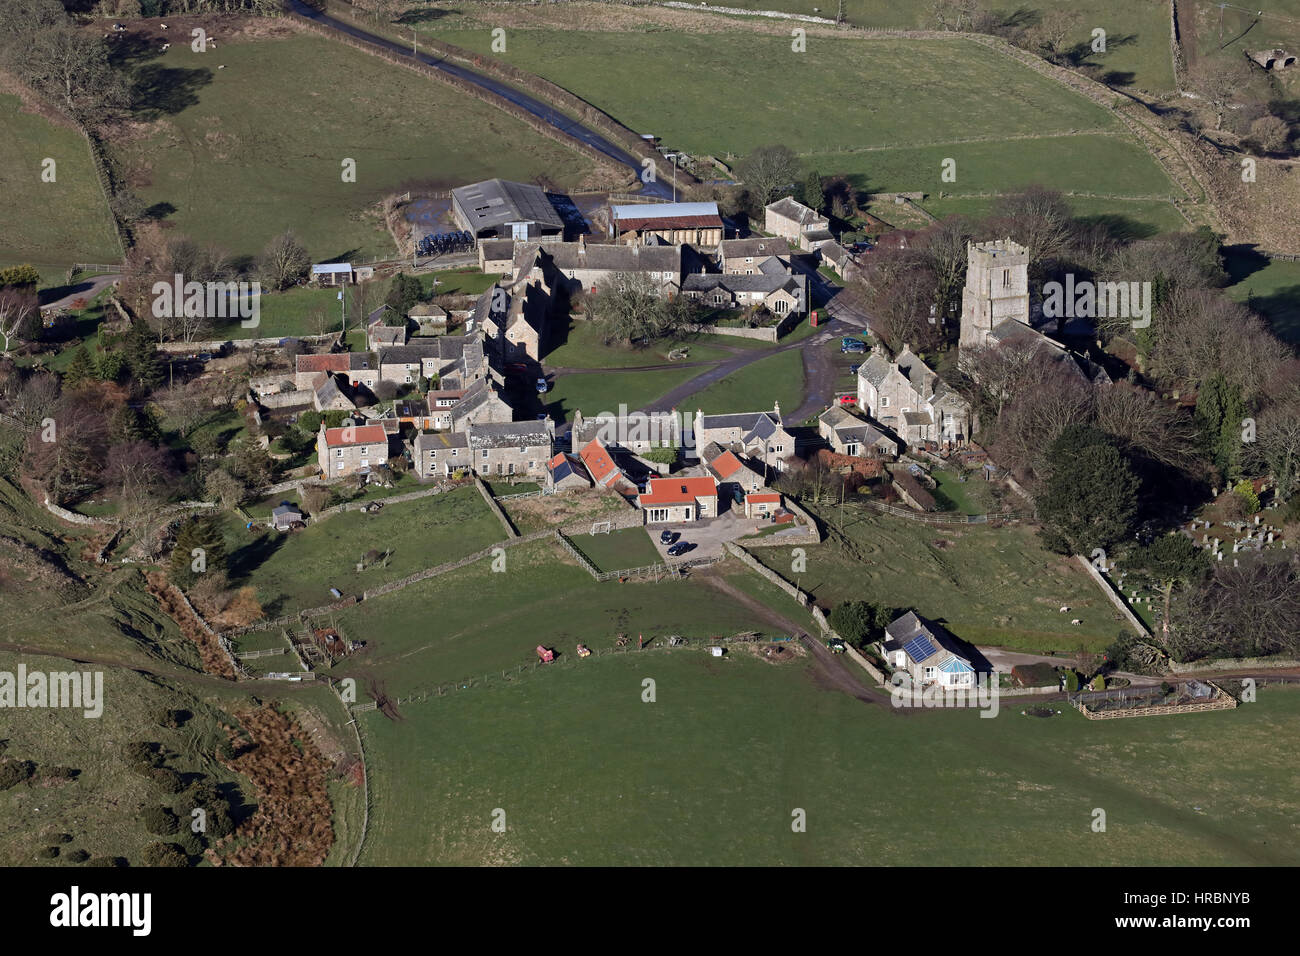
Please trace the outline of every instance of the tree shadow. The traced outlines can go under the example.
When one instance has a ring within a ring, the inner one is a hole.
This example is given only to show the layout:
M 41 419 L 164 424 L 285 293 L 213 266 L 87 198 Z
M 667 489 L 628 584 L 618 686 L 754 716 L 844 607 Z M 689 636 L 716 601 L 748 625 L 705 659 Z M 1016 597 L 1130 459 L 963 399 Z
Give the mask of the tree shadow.
M 1129 242 L 1150 237 L 1158 234 L 1159 229 L 1149 223 L 1142 222 L 1121 214 L 1100 214 L 1092 216 L 1084 216 L 1076 217 L 1076 221 L 1085 226 L 1101 226 L 1111 238 L 1123 242 Z
M 279 534 L 273 535 L 264 532 L 248 543 L 231 551 L 227 559 L 227 573 L 232 581 L 245 579 L 261 566 L 281 548 L 287 539 L 287 535 Z
M 146 61 L 160 58 L 164 53 L 159 42 L 147 37 L 128 33 L 114 34 L 114 39 L 108 45 L 108 57 L 110 64 L 119 69 L 129 70 Z
M 428 7 L 406 11 L 392 23 L 400 24 L 413 24 L 433 21 L 451 15 L 459 15 L 460 11 L 452 9 L 444 9 Z
M 1223 247 L 1222 253 L 1225 270 L 1229 277 L 1229 284 L 1234 285 L 1267 267 L 1270 262 L 1269 258 L 1258 250 L 1257 244 L 1252 243 L 1240 243 Z
M 169 202 L 164 201 L 153 204 L 142 211 L 141 218 L 146 220 L 159 221 L 165 219 L 176 212 L 178 208 Z
M 170 68 L 157 65 L 148 65 L 137 70 L 131 88 L 132 109 L 140 118 L 157 119 L 165 115 L 175 115 L 199 102 L 198 90 L 212 82 L 213 72 L 206 68 L 190 69 Z

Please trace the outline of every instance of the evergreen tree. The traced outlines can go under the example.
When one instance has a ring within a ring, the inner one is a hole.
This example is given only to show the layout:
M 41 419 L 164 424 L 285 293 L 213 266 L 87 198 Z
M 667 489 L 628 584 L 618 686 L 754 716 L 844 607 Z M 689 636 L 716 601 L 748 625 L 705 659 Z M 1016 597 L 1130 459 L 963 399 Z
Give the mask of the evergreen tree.
M 808 174 L 804 187 L 804 203 L 819 214 L 826 203 L 825 195 L 820 174 L 815 169 Z
M 1042 536 L 1046 545 L 1055 551 L 1090 556 L 1094 549 L 1110 547 L 1128 537 L 1137 514 L 1140 481 L 1109 435 L 1090 425 L 1071 425 L 1053 442 L 1048 451 L 1050 474 L 1043 492 L 1038 499 L 1038 514 L 1044 526 Z
M 125 348 L 125 356 L 131 377 L 143 392 L 150 392 L 161 385 L 165 377 L 165 371 L 158 355 L 153 334 L 145 322 L 137 321 L 132 323 L 126 339 Z
M 178 532 L 169 565 L 169 579 L 182 588 L 188 588 L 197 580 L 200 574 L 224 569 L 226 565 L 226 552 L 224 538 L 214 516 L 205 514 L 193 517 L 184 523 Z
M 1229 384 L 1221 374 L 1217 374 L 1202 384 L 1197 399 L 1195 418 L 1201 430 L 1203 441 L 1213 461 L 1226 481 L 1234 480 L 1241 476 L 1242 429 L 1246 411 L 1239 387 Z
M 411 308 L 421 300 L 423 291 L 420 281 L 415 277 L 399 273 L 393 278 L 389 293 L 386 299 L 386 304 L 404 318 Z
M 92 359 L 84 345 L 78 348 L 63 375 L 63 384 L 65 388 L 74 389 L 93 379 L 96 371 Z

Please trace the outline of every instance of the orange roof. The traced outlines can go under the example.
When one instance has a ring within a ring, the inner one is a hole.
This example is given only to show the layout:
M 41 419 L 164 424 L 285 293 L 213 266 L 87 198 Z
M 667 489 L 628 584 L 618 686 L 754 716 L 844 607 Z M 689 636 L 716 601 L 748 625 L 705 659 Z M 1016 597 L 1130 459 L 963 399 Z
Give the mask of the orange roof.
M 779 503 L 781 499 L 781 495 L 777 493 L 750 493 L 745 496 L 746 503 Z
M 593 439 L 579 451 L 579 456 L 595 481 L 602 484 L 618 470 L 611 456 L 598 439 Z
M 725 480 L 744 467 L 735 454 L 730 451 L 726 451 L 708 463 L 709 467 L 718 474 L 721 479 Z
M 332 353 L 334 354 L 300 355 L 296 357 L 296 372 L 323 372 L 330 371 L 347 372 L 350 367 L 350 353 Z
M 387 438 L 383 425 L 369 425 L 367 426 L 355 426 L 326 429 L 326 444 L 330 447 L 353 445 L 386 444 Z M 345 439 L 345 433 L 350 433 Z
M 717 482 L 711 477 L 695 477 L 693 478 L 660 478 L 650 479 L 647 492 L 640 495 L 639 499 L 642 505 L 659 505 L 692 503 L 698 498 L 717 497 Z
M 566 456 L 564 452 L 559 452 L 548 462 L 547 469 L 552 471 L 566 460 Z

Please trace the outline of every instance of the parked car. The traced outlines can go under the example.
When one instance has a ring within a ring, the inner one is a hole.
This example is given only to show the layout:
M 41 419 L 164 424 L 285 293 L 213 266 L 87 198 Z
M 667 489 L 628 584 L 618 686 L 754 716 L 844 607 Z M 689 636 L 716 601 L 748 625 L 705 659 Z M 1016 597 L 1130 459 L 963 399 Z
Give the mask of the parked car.
M 670 556 L 677 557 L 691 550 L 695 546 L 686 542 L 680 541 L 668 548 L 667 553 Z
M 544 377 L 539 377 L 536 381 L 536 388 L 538 393 L 541 394 L 547 392 L 549 388 L 549 385 L 547 381 Z
M 867 349 L 866 343 L 858 339 L 850 338 L 842 338 L 841 345 L 841 350 L 842 354 L 857 353 L 865 353 Z
M 852 375 L 856 375 L 861 367 L 861 364 L 854 364 L 849 367 L 849 373 Z
M 680 533 L 665 529 L 666 530 L 661 531 L 660 540 L 660 544 L 669 545 L 675 543 L 680 537 Z
M 528 372 L 529 366 L 525 363 L 506 363 L 505 370 L 509 373 L 520 374 Z
M 857 403 L 857 397 L 853 394 L 845 394 L 838 397 L 838 401 L 840 405 L 852 405 Z

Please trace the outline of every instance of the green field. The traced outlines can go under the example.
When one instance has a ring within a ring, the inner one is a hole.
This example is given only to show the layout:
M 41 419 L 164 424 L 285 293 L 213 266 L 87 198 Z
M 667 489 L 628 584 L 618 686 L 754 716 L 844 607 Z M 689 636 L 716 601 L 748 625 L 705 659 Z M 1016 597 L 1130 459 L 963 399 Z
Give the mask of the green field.
M 798 571 L 789 548 L 755 548 L 754 557 L 810 593 L 824 609 L 854 598 L 872 600 L 946 622 L 956 635 L 974 644 L 1038 651 L 1075 651 L 1083 644 L 1096 651 L 1108 646 L 1125 627 L 1114 608 L 1074 560 L 1044 551 L 1029 525 L 927 525 L 873 512 L 850 503 L 844 507 L 843 535 L 847 543 L 841 546 L 834 535 L 824 544 L 806 550 L 806 569 Z M 811 508 L 834 530 L 841 524 L 838 505 Z M 1062 615 L 1057 608 L 1069 605 L 1073 613 Z M 1078 627 L 1068 624 L 1073 617 L 1083 621 Z
M 412 183 L 449 185 L 498 176 L 526 181 L 543 172 L 558 183 L 574 186 L 592 170 L 593 163 L 504 113 L 435 81 L 320 37 L 295 35 L 277 39 L 232 39 L 216 53 L 197 54 L 182 44 L 133 67 L 138 86 L 166 90 L 141 97 L 133 118 L 146 125 L 128 138 L 119 137 L 114 148 L 147 203 L 175 207 L 166 220 L 194 239 L 216 243 L 236 255 L 255 255 L 272 236 L 292 227 L 318 262 L 393 254 L 393 243 L 372 205 Z M 343 182 L 343 160 L 356 160 L 356 182 Z
M 465 487 L 437 496 L 391 505 L 375 515 L 352 511 L 333 516 L 288 535 L 257 529 L 248 533 L 240 519 L 228 517 L 226 533 L 230 577 L 238 584 L 254 584 L 268 617 L 331 603 L 330 587 L 350 596 L 422 569 L 454 560 L 482 549 L 503 538 L 505 533 L 474 487 Z M 370 549 L 391 552 L 389 557 L 358 572 L 354 567 Z
M 575 645 L 581 641 L 596 650 L 612 648 L 618 633 L 649 638 L 677 634 L 700 640 L 750 629 L 773 631 L 749 609 L 729 605 L 713 588 L 698 580 L 647 583 L 596 582 L 554 543 L 544 540 L 506 550 L 503 571 L 494 571 L 491 558 L 337 613 L 336 620 L 350 638 L 368 642 L 365 651 L 335 666 L 334 676 L 356 676 L 360 688 L 375 682 L 390 696 L 397 697 L 427 690 L 444 683 L 496 674 L 535 662 L 538 643 L 553 647 L 563 659 L 576 658 Z
M 1225 265 L 1234 283 L 1225 290 L 1233 299 L 1249 305 L 1265 317 L 1278 337 L 1294 345 L 1300 345 L 1300 263 L 1285 260 L 1261 261 L 1255 257 L 1244 255 L 1234 255 L 1230 250 L 1225 257 Z
M 630 348 L 604 344 L 600 327 L 596 323 L 583 321 L 570 321 L 564 340 L 544 355 L 547 366 L 586 369 L 598 368 L 609 369 L 669 364 L 668 354 L 675 349 L 684 348 L 688 350 L 687 357 L 680 361 L 692 363 L 697 362 L 722 361 L 732 356 L 737 349 L 731 342 L 749 344 L 748 340 L 707 335 L 690 335 L 677 339 L 658 340 L 644 348 Z
M 634 527 L 604 534 L 571 536 L 572 543 L 601 571 L 620 571 L 662 563 L 663 559 L 651 540 L 650 535 L 645 527 Z
M 74 262 L 118 262 L 123 257 L 85 138 L 68 125 L 56 125 L 40 115 L 24 111 L 18 97 L 0 92 L 0 195 L 5 196 L 4 228 L 0 230 L 0 265 L 21 263 L 66 268 Z M 55 182 L 42 181 L 43 163 L 47 158 L 55 160 Z
M 961 192 L 1011 189 L 1037 182 L 1063 189 L 1122 195 L 1166 195 L 1172 189 L 1163 172 L 1103 107 L 975 42 L 958 39 L 909 39 L 865 36 L 852 39 L 809 36 L 807 53 L 792 53 L 790 37 L 736 29 L 723 33 L 689 33 L 648 25 L 612 32 L 511 29 L 501 58 L 550 79 L 601 107 L 633 130 L 652 130 L 666 143 L 697 154 L 739 157 L 764 144 L 793 142 L 808 167 L 827 175 L 848 173 L 861 188 Z M 471 13 L 463 23 L 452 12 L 429 23 L 430 34 L 477 52 L 489 52 L 491 35 Z M 957 160 L 957 182 L 942 183 L 939 164 L 947 157 Z M 655 75 L 657 96 L 646 96 L 642 76 Z
M 509 688 L 469 690 L 404 706 L 398 723 L 373 712 L 362 717 L 376 805 L 361 863 L 385 865 L 1009 865 L 1193 865 L 1293 864 L 1300 861 L 1298 844 L 1277 836 L 1292 829 L 1299 780 L 1288 748 L 1277 743 L 1300 714 L 1300 693 L 1271 689 L 1238 710 L 1164 719 L 1088 722 L 1072 710 L 1049 720 L 1026 718 L 1009 698 L 994 720 L 969 711 L 934 711 L 902 717 L 819 686 L 806 659 L 776 666 L 738 652 L 718 661 L 689 648 L 596 658 L 547 671 Z M 1107 811 L 1106 833 L 1091 831 L 1094 808 Z M 641 701 L 644 679 L 655 680 L 655 703 Z M 806 811 L 806 832 L 792 832 L 794 810 Z M 490 828 L 496 810 L 505 811 L 505 833 Z
M 1175 232 L 1188 228 L 1187 223 L 1171 203 L 1155 200 L 1109 200 L 1069 195 L 1066 200 L 1076 219 L 1103 224 L 1117 239 L 1126 240 L 1145 238 L 1163 232 Z M 952 215 L 962 215 L 975 219 L 986 218 L 994 212 L 997 200 L 993 198 L 931 196 L 922 203 L 925 209 L 940 218 Z M 888 210 L 884 214 L 888 220 Z
M 802 404 L 804 393 L 803 354 L 800 349 L 788 349 L 749 364 L 689 398 L 688 403 L 691 410 L 699 409 L 708 414 L 720 414 L 740 410 L 769 409 L 778 401 L 784 412 L 790 415 Z
M 621 403 L 631 410 L 645 407 L 669 391 L 700 374 L 705 368 L 675 368 L 645 371 L 615 370 L 601 372 L 560 374 L 555 376 L 552 387 L 545 397 L 545 409 L 553 419 L 559 422 L 571 419 L 576 409 L 581 409 L 586 417 L 593 417 L 601 412 L 617 413 Z

